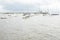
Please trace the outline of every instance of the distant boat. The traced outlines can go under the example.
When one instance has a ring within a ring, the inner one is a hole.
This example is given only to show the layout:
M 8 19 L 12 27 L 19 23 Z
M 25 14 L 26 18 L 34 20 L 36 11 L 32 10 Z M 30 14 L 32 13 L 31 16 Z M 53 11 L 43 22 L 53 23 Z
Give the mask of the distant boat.
M 58 14 L 50 14 L 53 15 L 60 15 Z

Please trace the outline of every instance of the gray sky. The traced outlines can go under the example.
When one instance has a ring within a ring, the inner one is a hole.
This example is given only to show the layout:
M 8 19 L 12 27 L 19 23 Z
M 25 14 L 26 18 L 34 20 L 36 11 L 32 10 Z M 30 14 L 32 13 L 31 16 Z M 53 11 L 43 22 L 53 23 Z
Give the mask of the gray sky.
M 54 11 L 59 10 L 60 10 L 60 0 L 0 0 L 0 11 L 33 11 L 44 10 L 48 10 L 46 9 L 51 10 L 56 10 Z

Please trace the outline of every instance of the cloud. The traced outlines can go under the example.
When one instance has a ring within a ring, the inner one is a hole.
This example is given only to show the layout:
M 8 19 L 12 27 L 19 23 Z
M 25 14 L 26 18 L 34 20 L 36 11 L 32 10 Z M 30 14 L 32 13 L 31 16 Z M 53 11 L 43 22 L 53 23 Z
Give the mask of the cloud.
M 13 11 L 36 11 L 38 8 L 33 5 L 29 5 L 21 4 L 15 3 L 17 4 L 13 3 L 15 4 L 10 4 L 5 6 L 4 9 L 10 10 Z
M 5 12 L 9 10 L 5 10 L 3 6 L 1 4 L 0 6 L 0 12 Z
M 2 9 L 6 10 L 15 11 L 29 11 L 27 10 L 31 11 L 38 10 L 41 9 L 39 10 L 44 9 L 42 10 L 49 9 L 60 9 L 59 3 L 60 5 L 60 0 L 0 0 L 0 5 L 4 6 L 3 7 Z
M 29 3 L 23 3 L 21 0 L 20 2 L 15 0 L 16 1 L 12 0 L 14 1 L 10 0 L 8 1 L 6 0 L 1 2 L 4 2 L 0 4 L 4 5 L 4 9 L 12 11 L 31 11 L 35 10 L 33 11 L 37 10 L 37 7 L 34 5 L 28 2 Z

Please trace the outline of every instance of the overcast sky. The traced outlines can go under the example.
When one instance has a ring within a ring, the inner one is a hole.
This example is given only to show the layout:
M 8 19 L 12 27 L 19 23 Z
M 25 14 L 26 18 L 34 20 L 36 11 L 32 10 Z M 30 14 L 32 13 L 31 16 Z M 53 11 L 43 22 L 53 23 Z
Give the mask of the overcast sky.
M 45 10 L 56 10 L 54 11 L 59 10 L 60 10 L 60 0 L 0 0 L 0 11 L 32 11 Z

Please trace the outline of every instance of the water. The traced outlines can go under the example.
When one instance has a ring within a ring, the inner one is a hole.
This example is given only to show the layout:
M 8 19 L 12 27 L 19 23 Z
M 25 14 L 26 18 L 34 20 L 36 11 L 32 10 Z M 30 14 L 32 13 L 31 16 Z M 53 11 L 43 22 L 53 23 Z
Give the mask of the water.
M 0 14 L 0 40 L 60 40 L 60 30 L 59 32 L 60 28 L 60 16 L 43 16 L 37 15 L 31 16 L 26 19 L 23 18 L 22 14 Z

